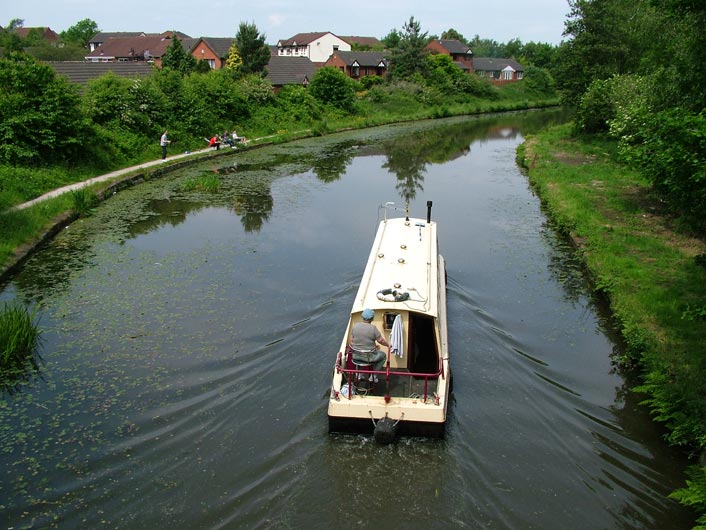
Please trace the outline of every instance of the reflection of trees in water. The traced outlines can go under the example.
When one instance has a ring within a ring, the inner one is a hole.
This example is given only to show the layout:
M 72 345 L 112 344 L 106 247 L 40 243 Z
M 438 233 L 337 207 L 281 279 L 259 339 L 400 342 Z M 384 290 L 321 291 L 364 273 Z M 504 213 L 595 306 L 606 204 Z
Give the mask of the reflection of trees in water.
M 274 202 L 270 192 L 269 183 L 260 183 L 260 186 L 252 185 L 249 189 L 240 191 L 236 193 L 234 198 L 233 211 L 240 217 L 242 225 L 246 232 L 260 231 L 265 221 L 268 220 L 273 208 Z
M 155 199 L 148 202 L 146 209 L 152 212 L 146 216 L 131 223 L 129 229 L 129 234 L 131 238 L 146 234 L 166 225 L 177 226 L 185 221 L 189 213 L 199 211 L 208 205 L 201 202 L 181 200 L 182 199 Z
M 345 172 L 347 167 L 357 153 L 353 145 L 340 144 L 327 148 L 324 152 L 316 153 L 312 166 L 312 170 L 316 175 L 318 179 L 324 182 L 333 182 L 339 179 Z

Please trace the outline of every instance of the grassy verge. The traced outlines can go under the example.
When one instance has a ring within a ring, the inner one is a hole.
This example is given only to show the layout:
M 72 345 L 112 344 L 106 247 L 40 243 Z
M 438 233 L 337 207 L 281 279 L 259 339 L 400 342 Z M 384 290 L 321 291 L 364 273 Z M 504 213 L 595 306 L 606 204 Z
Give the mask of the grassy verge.
M 651 194 L 648 184 L 642 176 L 620 165 L 613 156 L 614 145 L 610 142 L 576 140 L 570 136 L 571 125 L 566 125 L 529 138 L 519 151 L 520 158 L 549 215 L 573 238 L 594 281 L 595 288 L 608 296 L 615 323 L 625 340 L 626 352 L 621 362 L 640 369 L 643 382 L 635 391 L 642 392 L 656 420 L 667 426 L 669 442 L 695 452 L 706 450 L 706 250 L 706 242 L 676 229 L 674 220 L 662 214 L 660 204 Z M 706 513 L 706 467 L 695 467 L 690 472 L 689 487 L 674 494 L 679 500 Z

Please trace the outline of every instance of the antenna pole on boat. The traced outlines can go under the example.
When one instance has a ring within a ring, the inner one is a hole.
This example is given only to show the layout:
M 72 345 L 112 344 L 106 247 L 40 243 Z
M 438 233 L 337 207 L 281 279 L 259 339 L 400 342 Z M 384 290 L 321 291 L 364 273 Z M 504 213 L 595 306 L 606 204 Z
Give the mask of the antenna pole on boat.
M 427 201 L 427 223 L 430 223 L 431 221 L 431 217 L 432 201 Z

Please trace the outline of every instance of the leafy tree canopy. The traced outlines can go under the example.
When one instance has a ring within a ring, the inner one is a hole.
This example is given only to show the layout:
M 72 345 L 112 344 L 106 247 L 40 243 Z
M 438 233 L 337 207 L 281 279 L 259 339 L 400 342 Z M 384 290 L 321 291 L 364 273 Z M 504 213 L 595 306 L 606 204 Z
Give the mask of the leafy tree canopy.
M 428 42 L 427 32 L 422 32 L 420 24 L 413 16 L 403 26 L 397 46 L 391 49 L 390 58 L 391 69 L 390 73 L 391 77 L 398 79 L 410 79 L 416 74 L 426 75 L 427 67 L 425 46 Z
M 184 49 L 180 39 L 175 36 L 162 57 L 162 67 L 171 69 L 185 75 L 194 71 L 196 67 L 196 59 Z
M 90 19 L 86 18 L 78 22 L 66 30 L 61 32 L 60 36 L 63 41 L 67 43 L 82 47 L 87 47 L 88 43 L 99 31 L 97 23 Z
M 450 29 L 441 33 L 441 39 L 448 40 L 457 40 L 465 44 L 468 44 L 466 40 L 462 34 L 451 27 Z
M 240 72 L 245 75 L 250 74 L 264 73 L 265 68 L 269 61 L 271 53 L 269 47 L 265 42 L 265 34 L 260 34 L 255 24 L 240 23 L 238 31 L 235 38 L 238 52 L 242 61 Z

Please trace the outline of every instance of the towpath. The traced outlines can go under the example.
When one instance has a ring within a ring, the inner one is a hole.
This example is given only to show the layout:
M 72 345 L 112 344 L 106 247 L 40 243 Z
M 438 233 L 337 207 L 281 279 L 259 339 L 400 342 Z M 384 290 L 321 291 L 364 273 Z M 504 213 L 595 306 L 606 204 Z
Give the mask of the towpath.
M 91 178 L 87 180 L 75 183 L 55 189 L 27 202 L 15 206 L 16 209 L 25 209 L 45 200 L 59 196 L 70 191 L 79 189 L 92 184 L 106 181 L 137 170 L 144 169 L 169 163 L 176 160 L 193 156 L 200 153 L 211 151 L 214 148 L 206 148 L 201 150 L 191 151 L 170 156 L 165 159 L 161 159 L 154 160 L 137 165 L 120 169 L 109 173 Z

